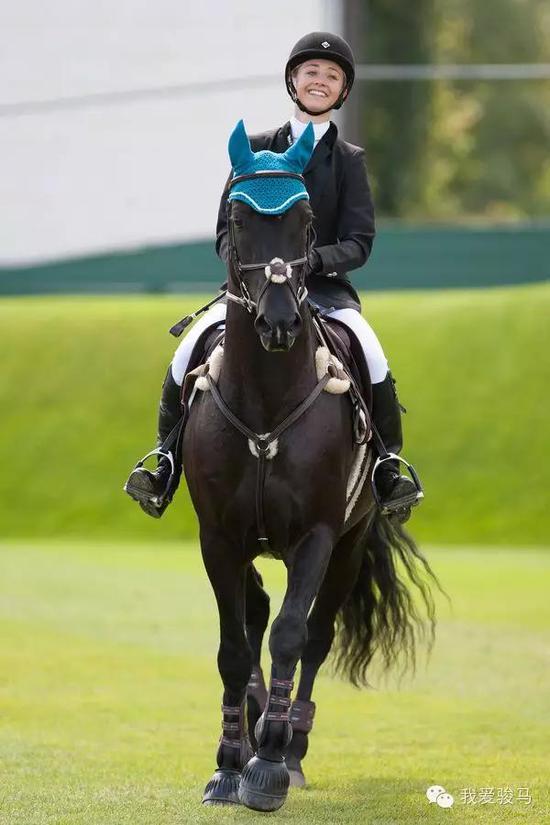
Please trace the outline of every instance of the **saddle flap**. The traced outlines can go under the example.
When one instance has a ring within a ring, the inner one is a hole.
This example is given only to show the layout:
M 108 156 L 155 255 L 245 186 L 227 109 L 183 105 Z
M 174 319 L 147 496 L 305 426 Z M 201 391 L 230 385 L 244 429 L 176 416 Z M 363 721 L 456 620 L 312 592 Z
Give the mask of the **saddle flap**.
M 219 331 L 217 323 L 214 327 L 208 327 L 202 334 L 197 341 L 192 351 L 182 389 L 182 404 L 184 411 L 187 415 L 190 398 L 193 393 L 195 382 L 199 376 L 201 367 L 204 366 L 216 348 L 223 340 L 225 334 L 223 329 Z
M 370 414 L 372 413 L 372 384 L 368 367 L 360 341 L 354 333 L 341 322 L 335 319 L 324 316 L 319 319 L 328 343 L 333 352 L 349 371 Z

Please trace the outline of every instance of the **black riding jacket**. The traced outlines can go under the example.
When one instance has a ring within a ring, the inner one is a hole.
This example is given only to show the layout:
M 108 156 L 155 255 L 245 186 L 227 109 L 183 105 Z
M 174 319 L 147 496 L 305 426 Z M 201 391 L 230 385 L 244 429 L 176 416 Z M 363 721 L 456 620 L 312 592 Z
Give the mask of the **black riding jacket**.
M 346 273 L 362 266 L 369 257 L 375 234 L 374 208 L 362 149 L 339 139 L 336 124 L 332 123 L 317 145 L 304 171 L 304 178 L 314 216 L 313 224 L 316 235 L 315 249 L 320 259 L 320 265 L 308 276 L 307 283 L 309 294 L 313 301 L 326 308 L 360 307 L 359 298 Z M 290 123 L 286 122 L 282 127 L 249 138 L 254 152 L 265 149 L 280 153 L 285 151 L 292 142 Z M 225 187 L 220 203 L 217 226 L 216 251 L 220 258 L 228 263 L 227 191 Z

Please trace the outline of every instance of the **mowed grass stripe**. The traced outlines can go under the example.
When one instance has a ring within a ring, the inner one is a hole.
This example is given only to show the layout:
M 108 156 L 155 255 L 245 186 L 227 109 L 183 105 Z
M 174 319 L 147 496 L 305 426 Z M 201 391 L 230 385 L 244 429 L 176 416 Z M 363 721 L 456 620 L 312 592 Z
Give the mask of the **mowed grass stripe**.
M 246 810 L 207 810 L 200 807 L 201 792 L 213 769 L 220 718 L 221 685 L 216 666 L 219 618 L 196 544 L 139 546 L 47 544 L 2 544 L 0 551 L 0 607 L 2 647 L 0 674 L 2 783 L 0 823 L 95 825 L 215 822 L 261 822 L 266 818 Z M 277 821 L 317 823 L 400 823 L 441 822 L 444 815 L 456 822 L 544 822 L 549 813 L 548 744 L 550 737 L 550 702 L 548 696 L 550 611 L 546 596 L 550 579 L 550 554 L 527 550 L 507 551 L 461 548 L 429 551 L 430 559 L 453 601 L 453 610 L 439 597 L 439 637 L 429 664 L 421 657 L 416 678 L 385 682 L 374 675 L 375 690 L 361 692 L 323 672 L 315 689 L 318 713 L 305 768 L 311 787 L 292 793 Z M 458 800 L 461 787 L 530 786 L 533 806 L 465 805 Z M 432 783 L 442 784 L 458 798 L 451 813 L 428 806 L 423 792 Z M 284 566 L 260 559 L 276 611 L 284 586 Z

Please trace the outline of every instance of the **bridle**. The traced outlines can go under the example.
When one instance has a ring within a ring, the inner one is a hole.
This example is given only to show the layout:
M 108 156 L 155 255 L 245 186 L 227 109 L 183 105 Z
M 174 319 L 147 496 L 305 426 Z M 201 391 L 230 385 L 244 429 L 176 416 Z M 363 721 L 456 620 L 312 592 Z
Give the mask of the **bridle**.
M 228 241 L 228 253 L 233 272 L 237 280 L 241 295 L 236 295 L 230 291 L 229 286 L 225 295 L 228 299 L 242 306 L 252 315 L 257 310 L 264 295 L 271 284 L 288 286 L 295 302 L 298 314 L 303 302 L 307 296 L 308 291 L 305 285 L 305 274 L 308 256 L 314 242 L 314 232 L 311 222 L 308 224 L 305 253 L 303 257 L 286 262 L 279 258 L 274 258 L 269 262 L 262 262 L 242 263 L 239 257 L 237 247 L 235 235 L 235 224 L 231 212 L 231 201 L 227 202 Z M 229 191 L 234 185 L 247 180 L 256 180 L 261 177 L 281 177 L 297 179 L 304 183 L 303 175 L 284 171 L 271 171 L 267 170 L 238 176 L 231 179 L 228 184 Z M 256 301 L 252 300 L 246 284 L 242 276 L 246 272 L 263 269 L 267 280 L 260 290 Z M 293 267 L 301 267 L 300 271 L 297 289 L 292 282 Z

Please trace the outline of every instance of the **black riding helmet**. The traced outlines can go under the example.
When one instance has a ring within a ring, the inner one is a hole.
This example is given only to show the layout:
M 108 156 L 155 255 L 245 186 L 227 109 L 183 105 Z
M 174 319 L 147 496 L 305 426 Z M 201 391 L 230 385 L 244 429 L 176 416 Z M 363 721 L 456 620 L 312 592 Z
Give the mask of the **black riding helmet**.
M 318 114 L 324 114 L 328 109 L 323 112 L 312 112 L 305 108 L 298 99 L 291 75 L 294 69 L 303 62 L 316 58 L 321 58 L 332 61 L 340 66 L 346 75 L 346 83 L 336 103 L 330 108 L 339 109 L 342 105 L 353 84 L 355 75 L 355 60 L 350 46 L 345 40 L 337 35 L 327 32 L 313 32 L 304 36 L 296 43 L 291 52 L 285 68 L 285 79 L 288 93 L 301 110 L 311 115 Z

